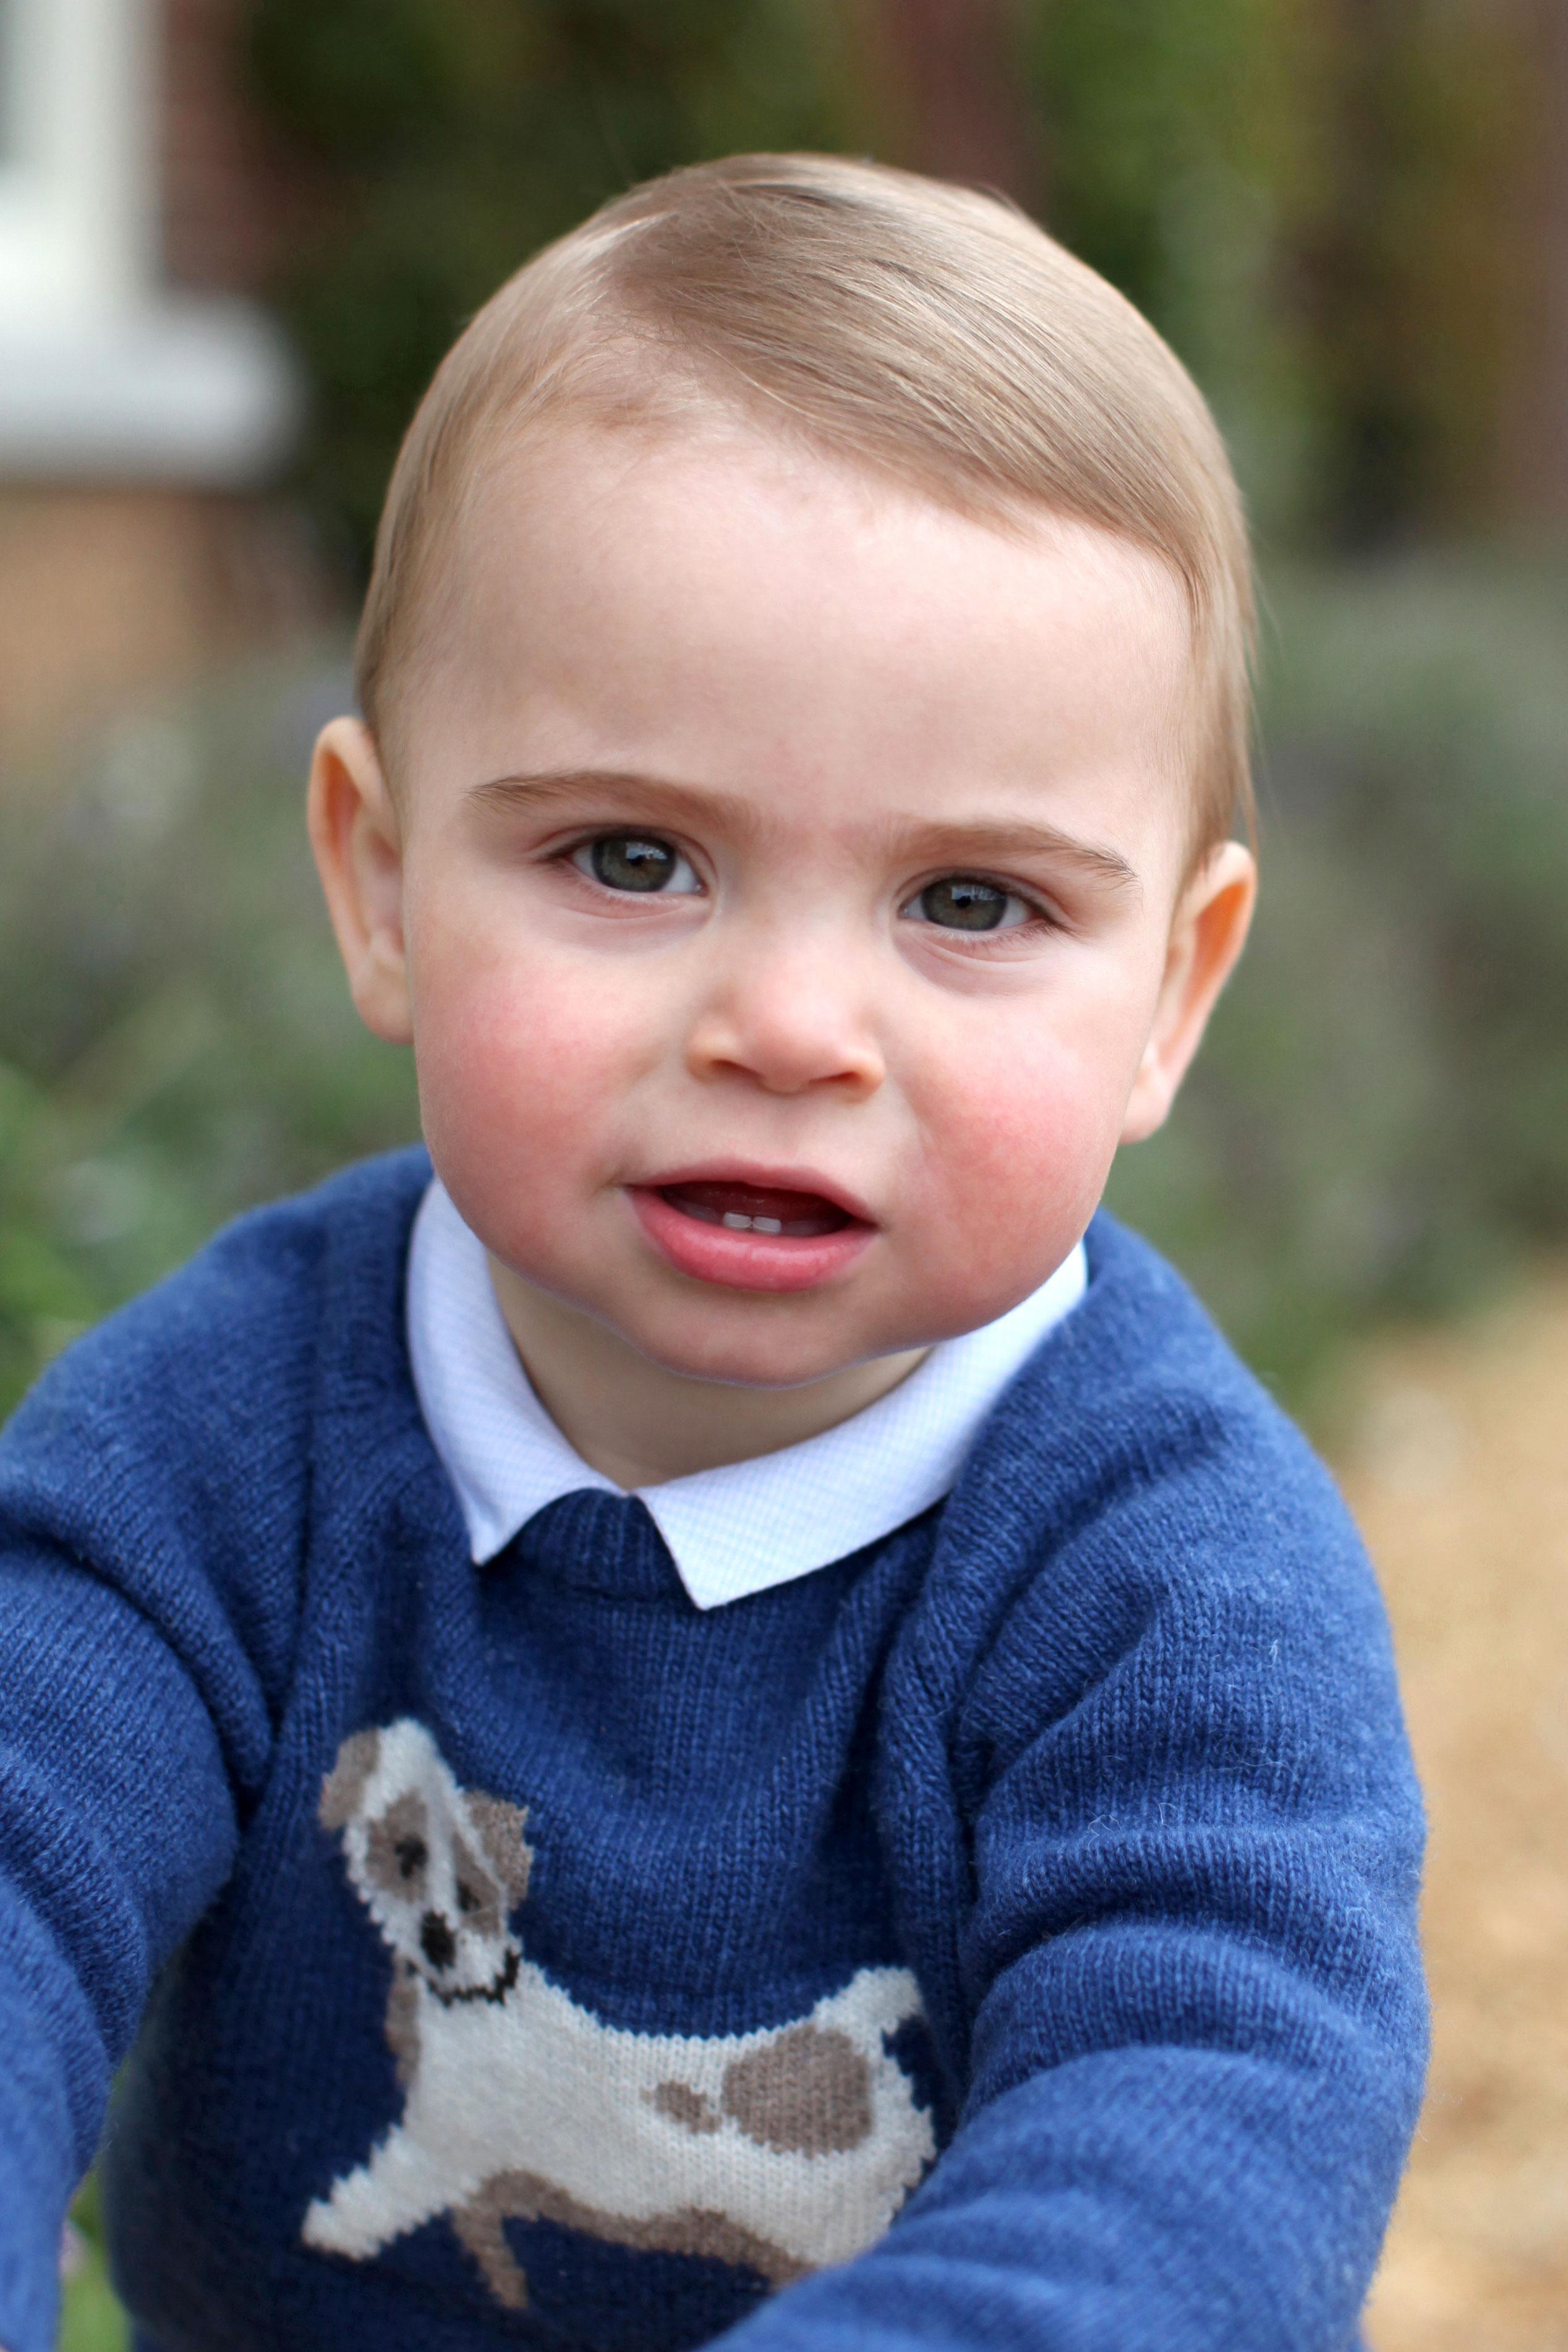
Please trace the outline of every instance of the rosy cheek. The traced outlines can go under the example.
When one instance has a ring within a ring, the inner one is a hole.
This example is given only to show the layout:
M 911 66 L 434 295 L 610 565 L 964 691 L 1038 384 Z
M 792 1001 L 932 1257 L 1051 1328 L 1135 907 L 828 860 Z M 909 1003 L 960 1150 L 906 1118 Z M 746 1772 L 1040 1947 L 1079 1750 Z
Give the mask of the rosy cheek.
M 624 1082 L 625 1014 L 591 990 L 572 986 L 572 974 L 544 963 L 531 971 L 513 959 L 488 965 L 452 957 L 420 974 L 415 1047 L 426 1137 L 441 1172 L 493 1248 L 573 1177 L 595 1165 L 595 1149 Z
M 999 1056 L 951 1094 L 938 1127 L 942 1148 L 927 1158 L 930 1205 L 943 1232 L 961 1237 L 972 1279 L 1006 1290 L 1014 1286 L 1019 1259 L 1038 1249 L 1040 1279 L 1077 1236 L 1096 1202 L 1115 1146 L 1119 1108 L 1100 1069 L 1085 1066 L 1076 1055 Z

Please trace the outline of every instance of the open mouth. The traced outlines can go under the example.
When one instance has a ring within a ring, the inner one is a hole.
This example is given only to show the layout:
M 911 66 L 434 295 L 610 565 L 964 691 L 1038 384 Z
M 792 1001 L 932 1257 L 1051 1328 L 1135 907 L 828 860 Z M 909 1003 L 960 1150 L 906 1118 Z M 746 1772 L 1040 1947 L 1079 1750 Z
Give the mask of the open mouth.
M 700 1223 L 770 1237 L 816 1239 L 842 1231 L 859 1222 L 837 1205 L 817 1193 L 721 1181 L 695 1181 L 658 1187 L 661 1198 L 683 1215 Z
M 767 1292 L 801 1291 L 843 1276 L 875 1241 L 880 1227 L 841 1200 L 809 1188 L 765 1182 L 760 1176 L 694 1173 L 627 1188 L 629 1201 L 647 1237 L 668 1265 L 683 1275 L 721 1286 Z

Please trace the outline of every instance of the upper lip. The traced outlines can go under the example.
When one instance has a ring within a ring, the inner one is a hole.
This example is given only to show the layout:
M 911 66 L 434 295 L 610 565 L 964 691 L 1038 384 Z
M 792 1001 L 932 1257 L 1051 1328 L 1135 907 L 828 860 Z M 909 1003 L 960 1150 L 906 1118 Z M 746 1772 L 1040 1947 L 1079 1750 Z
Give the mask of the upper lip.
M 644 1189 L 663 1190 L 696 1182 L 724 1183 L 819 1195 L 851 1217 L 870 1226 L 880 1223 L 870 1209 L 844 1185 L 815 1170 L 715 1159 L 633 1180 Z

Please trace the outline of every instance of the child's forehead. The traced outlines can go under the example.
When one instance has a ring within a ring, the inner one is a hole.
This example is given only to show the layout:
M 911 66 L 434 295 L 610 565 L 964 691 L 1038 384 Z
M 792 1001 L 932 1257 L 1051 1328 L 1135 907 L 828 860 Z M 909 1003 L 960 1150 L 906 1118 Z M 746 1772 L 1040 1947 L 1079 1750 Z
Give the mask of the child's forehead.
M 568 413 L 478 451 L 452 514 L 451 559 L 458 571 L 483 563 L 491 550 L 538 544 L 542 527 L 559 520 L 571 526 L 564 542 L 552 534 L 546 544 L 606 549 L 635 562 L 646 550 L 627 541 L 623 522 L 653 520 L 689 547 L 721 544 L 723 524 L 739 509 L 752 525 L 762 515 L 826 559 L 847 532 L 963 542 L 1026 564 L 1045 554 L 1100 578 L 1138 583 L 1153 603 L 1182 604 L 1184 593 L 1176 567 L 1163 552 L 1120 525 L 973 481 L 959 469 L 946 474 L 879 465 L 714 400 L 667 415 L 658 410 L 614 421 Z
M 606 656 L 624 672 L 642 653 L 661 669 L 742 659 L 762 669 L 814 657 L 826 688 L 854 668 L 901 672 L 917 699 L 973 684 L 1019 653 L 1066 683 L 1074 667 L 1156 669 L 1167 685 L 1190 664 L 1191 631 L 1184 590 L 1170 564 L 1124 534 L 1041 507 L 981 511 L 722 416 L 684 432 L 559 428 L 504 451 L 474 488 L 451 547 L 451 650 L 495 666 L 550 658 L 603 675 Z

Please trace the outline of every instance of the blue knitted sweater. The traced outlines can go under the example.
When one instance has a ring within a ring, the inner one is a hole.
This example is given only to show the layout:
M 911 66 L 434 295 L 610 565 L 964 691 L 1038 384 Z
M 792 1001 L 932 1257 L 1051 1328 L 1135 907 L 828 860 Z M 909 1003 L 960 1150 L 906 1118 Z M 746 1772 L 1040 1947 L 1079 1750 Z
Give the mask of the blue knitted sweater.
M 412 1391 L 402 1316 L 405 1243 L 428 1163 L 416 1152 L 369 1165 L 242 1223 L 52 1368 L 0 1439 L 0 2344 L 41 2352 L 51 2343 L 58 2225 L 115 2091 L 102 2162 L 116 2275 L 148 2352 L 673 2352 L 732 2327 L 737 2352 L 1342 2352 L 1355 2326 L 1416 2109 L 1425 2034 L 1414 1926 L 1420 1822 L 1376 1590 L 1331 1483 L 1167 1266 L 1104 1216 L 1090 1228 L 1089 1294 L 1002 1397 L 946 1504 L 829 1569 L 701 1615 L 640 1504 L 594 1491 L 556 1501 L 479 1570 Z

